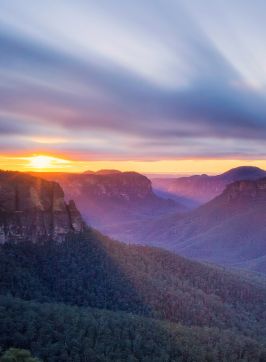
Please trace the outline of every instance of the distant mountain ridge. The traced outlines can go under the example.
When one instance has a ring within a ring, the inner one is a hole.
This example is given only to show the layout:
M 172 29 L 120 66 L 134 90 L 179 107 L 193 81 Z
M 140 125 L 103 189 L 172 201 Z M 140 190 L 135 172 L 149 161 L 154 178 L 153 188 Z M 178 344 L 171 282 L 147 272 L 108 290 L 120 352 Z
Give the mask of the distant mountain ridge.
M 40 173 L 40 177 L 58 182 L 63 188 L 67 198 L 75 200 L 78 208 L 81 212 L 87 222 L 101 231 L 111 236 L 111 226 L 116 225 L 121 231 L 125 223 L 136 221 L 141 221 L 153 219 L 164 215 L 168 215 L 173 213 L 187 211 L 184 206 L 170 199 L 164 199 L 156 195 L 153 191 L 151 182 L 147 177 L 135 172 L 122 172 L 115 170 L 103 170 L 96 172 L 86 172 L 82 174 L 50 173 Z
M 176 252 L 184 256 L 213 262 L 226 265 L 243 267 L 262 272 L 266 274 L 266 178 L 250 181 L 237 181 L 227 186 L 224 192 L 206 204 L 198 208 L 183 215 L 178 215 L 167 217 L 142 225 L 133 224 L 128 226 L 128 237 L 126 241 L 139 242 L 163 247 Z M 120 235 L 116 235 L 118 239 Z
M 64 199 L 64 194 L 62 189 L 59 184 L 28 175 L 24 173 L 14 172 L 0 171 L 0 243 L 10 240 L 27 239 L 34 241 L 52 238 L 62 239 L 68 232 L 82 231 L 85 225 L 73 201 L 66 203 Z
M 122 172 L 118 170 L 110 169 L 101 169 L 103 170 L 94 171 L 88 170 L 83 172 L 83 174 L 87 174 L 104 175 L 117 174 L 121 174 Z
M 185 177 L 166 179 L 168 178 L 158 178 L 152 179 L 153 187 L 159 192 L 163 193 L 169 197 L 180 198 L 185 198 L 189 204 L 195 206 L 209 201 L 223 192 L 226 186 L 234 181 L 245 180 L 255 180 L 261 178 L 266 177 L 266 171 L 263 170 L 257 167 L 249 166 L 239 166 L 241 167 L 234 168 L 222 174 L 214 176 L 209 176 L 205 174 Z
M 266 254 L 266 178 L 253 181 L 238 181 L 229 185 L 221 195 L 200 208 L 195 213 L 196 217 L 200 217 L 201 221 L 197 223 L 198 225 L 204 220 L 204 229 L 202 235 L 199 231 L 196 236 L 196 229 L 187 241 L 179 250 L 184 255 L 226 264 L 239 265 L 250 265 L 252 269 L 266 273 L 266 262 L 258 270 L 255 260 L 260 258 Z

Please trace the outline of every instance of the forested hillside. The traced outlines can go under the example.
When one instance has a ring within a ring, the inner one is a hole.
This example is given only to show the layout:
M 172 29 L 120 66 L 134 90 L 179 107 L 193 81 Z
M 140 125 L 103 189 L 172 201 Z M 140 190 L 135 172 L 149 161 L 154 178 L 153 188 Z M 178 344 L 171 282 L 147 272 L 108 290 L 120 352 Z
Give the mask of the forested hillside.
M 34 302 L 27 302 L 9 297 L 0 297 L 0 344 L 4 349 L 14 345 L 31 350 L 34 356 L 40 357 L 43 361 L 56 362 L 77 362 L 126 361 L 135 362 L 139 361 L 154 362 L 170 361 L 203 362 L 207 361 L 214 362 L 231 362 L 240 361 L 253 362 L 266 360 L 266 350 L 264 346 L 252 339 L 236 334 L 229 330 L 221 331 L 215 328 L 184 327 L 177 324 L 140 317 L 132 314 L 87 308 L 70 307 L 62 304 L 42 304 Z
M 123 311 L 189 325 L 216 327 L 224 329 L 232 328 L 242 333 L 259 338 L 266 335 L 265 311 L 266 301 L 266 288 L 254 281 L 225 271 L 219 268 L 207 266 L 183 258 L 160 249 L 137 246 L 130 246 L 113 241 L 92 230 L 82 234 L 69 236 L 65 242 L 59 243 L 54 242 L 39 244 L 28 242 L 14 244 L 8 243 L 1 246 L 0 257 L 0 294 L 7 294 L 24 299 L 45 302 L 59 302 L 73 305 Z

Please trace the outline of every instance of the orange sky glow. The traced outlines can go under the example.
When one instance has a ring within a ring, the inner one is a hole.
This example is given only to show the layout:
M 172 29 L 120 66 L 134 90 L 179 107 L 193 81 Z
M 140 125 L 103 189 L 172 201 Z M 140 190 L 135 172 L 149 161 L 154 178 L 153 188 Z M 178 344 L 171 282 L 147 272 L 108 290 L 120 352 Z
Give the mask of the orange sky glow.
M 255 7 L 252 1 L 230 1 L 230 12 L 226 1 L 218 1 L 219 6 L 211 5 L 214 1 L 146 1 L 139 12 L 140 1 L 48 1 L 52 6 L 52 14 L 47 13 L 47 1 L 33 1 L 1 0 L 0 27 L 1 51 L 0 66 L 0 168 L 24 171 L 54 171 L 75 172 L 112 168 L 124 171 L 133 170 L 146 174 L 188 174 L 201 173 L 216 174 L 240 165 L 253 165 L 266 169 L 266 114 L 265 21 L 262 15 L 266 13 L 265 2 L 261 1 Z M 159 3 L 165 4 L 163 12 Z
M 244 165 L 251 165 L 266 169 L 266 160 L 210 159 L 196 159 L 174 160 L 142 161 L 126 160 L 120 161 L 107 161 L 103 160 L 99 161 L 86 161 L 72 160 L 67 158 L 41 154 L 34 154 L 36 155 L 18 156 L 0 156 L 0 168 L 4 170 L 32 171 L 49 172 L 82 172 L 88 170 L 96 171 L 100 169 L 117 169 L 123 171 L 136 171 L 142 173 L 175 174 L 193 174 L 204 173 L 215 174 L 223 172 L 231 168 Z

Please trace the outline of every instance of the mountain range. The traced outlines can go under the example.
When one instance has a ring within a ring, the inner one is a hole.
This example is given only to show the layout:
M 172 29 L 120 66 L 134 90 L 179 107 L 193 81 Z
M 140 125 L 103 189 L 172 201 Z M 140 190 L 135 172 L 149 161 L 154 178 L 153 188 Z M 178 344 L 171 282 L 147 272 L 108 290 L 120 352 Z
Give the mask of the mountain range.
M 158 196 L 153 192 L 151 181 L 147 177 L 135 172 L 122 172 L 115 170 L 101 170 L 97 172 L 87 171 L 81 174 L 53 173 L 38 173 L 39 177 L 58 182 L 64 190 L 66 198 L 74 200 L 83 217 L 88 224 L 111 236 L 113 227 L 123 231 L 124 224 L 131 222 L 150 220 L 161 216 L 170 215 L 177 212 L 184 212 L 188 209 L 182 204 L 170 199 L 165 199 Z
M 261 178 L 266 177 L 266 171 L 263 170 L 257 167 L 249 166 L 241 166 L 236 168 L 235 168 L 218 175 L 212 176 L 206 175 L 206 174 L 175 178 L 153 178 L 152 181 L 153 187 L 160 196 L 169 197 L 181 201 L 191 208 L 198 206 L 209 201 L 223 192 L 227 185 L 233 182 L 241 180 L 255 180 Z
M 265 171 L 255 167 L 240 167 L 216 176 L 200 176 L 199 188 L 192 184 L 199 177 L 181 178 L 181 182 L 192 183 L 189 191 L 194 190 L 208 198 L 219 191 L 224 190 L 210 201 L 190 211 L 176 201 L 161 197 L 155 194 L 153 190 L 154 184 L 146 177 L 134 172 L 122 172 L 115 170 L 87 171 L 83 174 L 48 173 L 38 175 L 58 182 L 63 186 L 67 199 L 74 199 L 86 221 L 104 233 L 116 239 L 131 243 L 135 243 L 161 247 L 191 258 L 266 273 L 265 216 L 265 207 L 266 191 L 264 187 L 265 180 L 259 177 L 265 175 Z M 233 181 L 240 178 L 244 181 Z M 207 180 L 204 185 L 203 179 Z
M 266 285 L 265 277 L 191 260 L 159 248 L 137 245 L 130 245 L 112 240 L 85 224 L 74 203 L 65 201 L 63 191 L 59 183 L 22 173 L 2 171 L 0 175 L 0 224 L 2 228 L 2 242 L 0 250 L 0 345 L 4 351 L 11 347 L 27 349 L 44 361 L 72 362 L 101 361 L 171 361 L 241 361 L 260 362 L 266 360 L 266 317 L 265 313 Z M 154 215 L 129 223 L 136 238 L 143 238 L 142 243 L 150 242 L 194 258 L 212 260 L 209 255 L 217 257 L 217 262 L 231 265 L 237 258 L 242 264 L 248 262 L 248 256 L 256 266 L 255 260 L 263 258 L 264 243 L 262 239 L 264 232 L 261 228 L 265 219 L 266 191 L 266 178 L 255 181 L 238 181 L 229 185 L 221 195 L 195 210 L 177 214 L 175 202 L 160 199 L 153 193 L 150 181 L 139 174 L 104 171 L 98 174 L 52 176 L 70 180 L 70 191 L 80 193 L 87 183 L 96 200 L 102 195 L 106 206 L 106 199 L 121 201 L 124 211 L 137 201 L 148 201 L 175 212 L 167 214 L 160 210 Z M 78 180 L 82 180 L 81 185 L 77 190 Z M 111 206 L 106 212 L 113 213 Z M 254 241 L 249 241 L 254 232 Z
M 230 266 L 244 267 L 259 272 L 266 273 L 266 178 L 253 181 L 237 181 L 227 186 L 223 193 L 202 206 L 183 215 L 177 214 L 170 217 L 165 217 L 144 224 L 138 223 L 128 224 L 127 233 L 123 232 L 124 239 L 129 242 L 142 243 L 163 247 L 188 257 Z M 116 238 L 120 238 L 118 229 L 117 230 Z

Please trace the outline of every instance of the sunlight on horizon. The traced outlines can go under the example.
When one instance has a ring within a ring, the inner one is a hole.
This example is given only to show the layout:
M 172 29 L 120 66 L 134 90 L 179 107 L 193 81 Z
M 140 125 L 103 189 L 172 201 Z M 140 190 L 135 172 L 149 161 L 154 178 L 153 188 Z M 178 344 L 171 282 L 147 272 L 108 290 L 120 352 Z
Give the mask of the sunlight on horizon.
M 36 155 L 38 156 L 33 156 L 29 158 L 29 167 L 35 170 L 35 169 L 40 170 L 47 170 L 56 169 L 69 164 L 69 161 L 62 159 L 54 157 L 41 155 Z
M 88 170 L 95 171 L 102 169 L 116 169 L 122 171 L 135 171 L 144 174 L 161 174 L 167 176 L 177 174 L 200 174 L 204 173 L 211 174 L 217 174 L 239 166 L 254 166 L 266 169 L 266 160 L 248 160 L 234 159 L 230 160 L 222 159 L 193 159 L 146 161 L 141 160 L 137 161 L 133 160 L 73 160 L 63 156 L 56 156 L 41 154 L 35 154 L 28 156 L 0 156 L 0 169 L 27 172 L 60 172 L 81 173 Z

